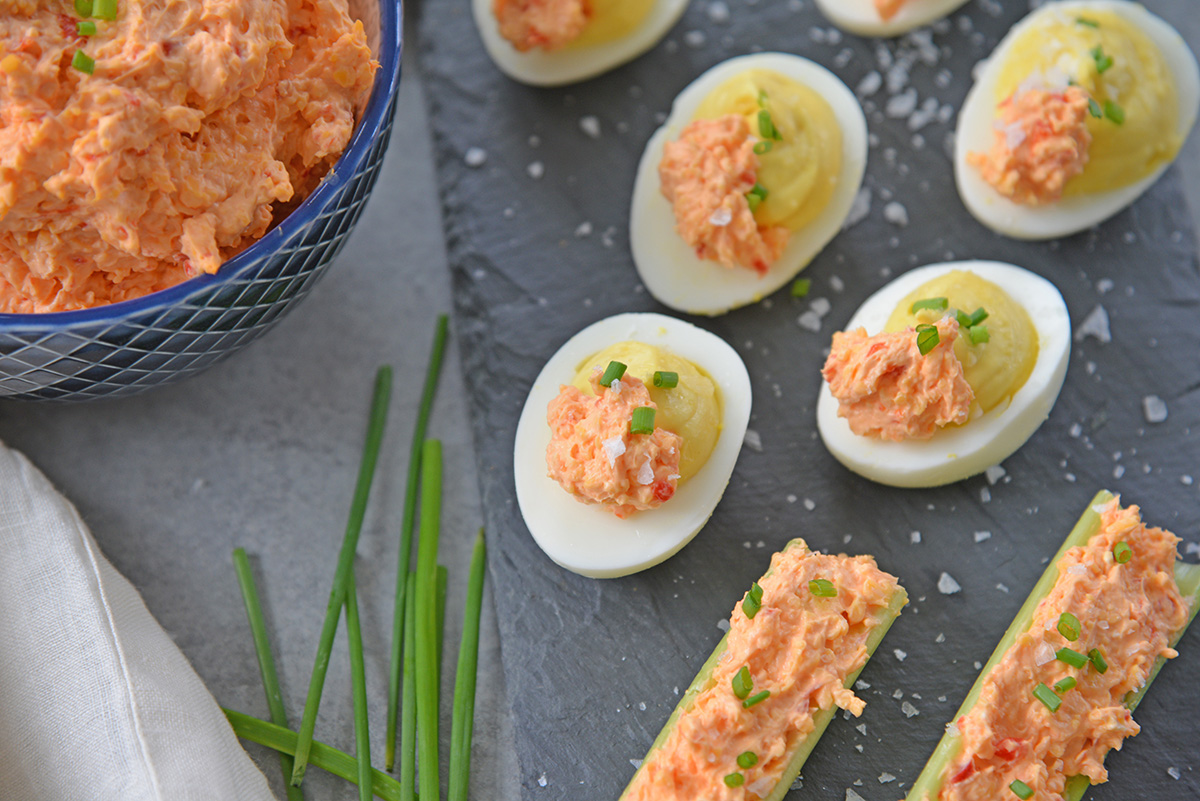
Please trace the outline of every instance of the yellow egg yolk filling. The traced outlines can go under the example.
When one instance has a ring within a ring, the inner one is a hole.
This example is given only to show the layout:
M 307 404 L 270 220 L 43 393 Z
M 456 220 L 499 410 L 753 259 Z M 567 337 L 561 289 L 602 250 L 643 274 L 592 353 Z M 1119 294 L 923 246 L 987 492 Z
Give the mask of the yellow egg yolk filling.
M 835 190 L 842 163 L 842 132 L 832 107 L 822 96 L 810 88 L 777 72 L 763 69 L 752 69 L 735 76 L 718 87 L 703 100 L 697 109 L 694 119 L 714 119 L 730 114 L 744 116 L 753 132 L 770 146 L 760 145 L 756 150 L 759 160 L 757 183 L 766 190 L 766 195 L 754 210 L 755 221 L 762 227 L 782 226 L 793 232 L 798 231 L 818 216 L 829 202 Z M 764 111 L 777 136 L 770 139 L 762 124 Z
M 626 341 L 612 345 L 583 362 L 571 383 L 589 396 L 593 394 L 589 379 L 595 370 L 604 370 L 612 360 L 626 364 L 626 375 L 641 379 L 657 407 L 655 425 L 680 436 L 683 440 L 679 470 L 681 481 L 687 480 L 701 469 L 713 451 L 722 426 L 721 405 L 715 382 L 692 362 L 658 347 L 635 341 Z M 671 388 L 654 386 L 653 379 L 655 371 L 678 373 L 678 385 Z
M 956 337 L 954 344 L 955 354 L 963 366 L 964 378 L 971 387 L 980 410 L 985 413 L 1010 399 L 1027 381 L 1037 360 L 1039 349 L 1038 334 L 1027 311 L 999 286 L 968 271 L 954 270 L 921 285 L 899 303 L 885 325 L 885 331 L 900 331 L 917 325 L 934 323 L 949 311 L 960 310 L 969 316 L 981 307 L 989 315 L 978 325 L 987 326 L 987 340 L 976 343 L 967 335 Z M 936 298 L 946 298 L 946 309 L 912 309 L 913 303 Z
M 1159 49 L 1142 30 L 1116 12 L 1086 9 L 1047 14 L 1044 22 L 1016 37 L 1008 52 L 997 81 L 995 99 L 998 104 L 1012 96 L 1032 77 L 1053 84 L 1053 76 L 1064 74 L 1075 85 L 1087 92 L 1095 103 L 1086 123 L 1092 138 L 1084 171 L 1067 181 L 1063 194 L 1067 197 L 1117 189 L 1140 181 L 1174 158 L 1184 141 L 1178 130 L 1179 100 L 1172 74 Z
M 641 26 L 654 6 L 654 0 L 591 0 L 584 5 L 590 7 L 590 15 L 588 23 L 580 35 L 567 46 L 571 48 L 585 47 L 603 44 L 624 38 Z

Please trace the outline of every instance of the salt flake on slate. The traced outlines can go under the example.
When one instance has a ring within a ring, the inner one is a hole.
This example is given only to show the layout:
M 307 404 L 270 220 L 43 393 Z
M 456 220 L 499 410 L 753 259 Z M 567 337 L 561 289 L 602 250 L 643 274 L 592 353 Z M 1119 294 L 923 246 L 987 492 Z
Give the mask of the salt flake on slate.
M 1147 395 L 1142 400 L 1142 406 L 1145 419 L 1148 423 L 1156 424 L 1164 422 L 1168 417 L 1168 411 L 1166 403 L 1157 395 Z
M 907 652 L 898 648 L 893 651 L 895 658 L 899 661 L 903 662 L 907 657 Z
M 763 446 L 761 435 L 754 429 L 747 428 L 744 435 L 744 445 L 752 450 L 758 452 L 762 452 Z
M 975 531 L 974 534 L 974 540 L 976 544 L 981 543 L 991 538 L 992 534 L 990 531 Z
M 946 572 L 942 572 L 939 578 L 937 585 L 938 590 L 943 594 L 948 595 L 957 593 L 962 589 L 960 584 Z
M 548 781 L 545 773 L 544 772 L 539 775 L 537 781 L 538 787 L 547 787 Z
M 881 773 L 878 777 L 879 783 L 883 784 L 892 782 L 896 780 L 896 776 L 885 771 Z
M 912 531 L 910 534 L 910 543 L 915 545 L 921 543 L 921 533 L 918 531 Z
M 905 118 L 911 115 L 917 107 L 918 99 L 917 91 L 910 87 L 903 93 L 892 96 L 887 102 L 884 110 L 887 117 L 895 119 Z
M 904 227 L 908 225 L 909 219 L 906 207 L 903 204 L 893 201 L 886 204 L 883 210 L 883 214 L 886 221 L 892 224 L 900 227 Z
M 920 714 L 918 709 L 914 705 L 907 701 L 906 701 L 901 704 L 901 709 L 907 718 L 911 718 Z
M 703 47 L 707 41 L 706 35 L 703 31 L 697 30 L 693 30 L 685 33 L 683 38 L 685 43 L 690 47 L 695 48 Z
M 640 768 L 641 764 L 643 763 L 643 759 L 628 759 L 629 763 L 636 769 Z
M 464 155 L 464 163 L 469 167 L 476 168 L 481 166 L 487 161 L 487 153 L 483 148 L 477 147 L 470 147 Z
M 999 480 L 1005 476 L 1007 471 L 1001 465 L 995 465 L 987 468 L 985 475 L 989 485 L 995 485 Z
M 865 801 L 865 799 L 851 788 L 847 788 L 845 792 L 845 801 Z
M 527 173 L 532 179 L 537 180 L 541 179 L 543 177 L 545 170 L 544 164 L 539 161 L 534 161 L 527 165 L 526 169 Z
M 805 329 L 814 332 L 819 332 L 821 327 L 821 320 L 820 316 L 810 309 L 801 314 L 797 319 L 798 324 Z
M 1002 592 L 1006 593 L 1010 592 L 1009 588 L 1003 583 L 996 584 L 996 589 Z
M 725 632 L 729 631 L 730 625 L 729 620 L 722 618 L 717 623 L 717 628 L 722 631 Z
M 816 505 L 815 502 L 808 498 L 804 498 L 804 505 L 807 511 L 813 511 Z
M 1181 773 L 1176 767 L 1172 766 L 1167 769 L 1167 773 L 1172 779 L 1179 780 L 1181 777 Z
M 601 125 L 599 119 L 593 115 L 587 115 L 579 119 L 579 126 L 583 133 L 593 139 L 599 139 L 601 135 Z
M 1088 336 L 1093 336 L 1102 343 L 1109 343 L 1112 339 L 1108 314 L 1105 308 L 1101 305 L 1097 305 L 1076 330 L 1074 337 L 1075 341 L 1082 341 Z
M 881 74 L 877 71 L 872 70 L 865 75 L 858 83 L 855 90 L 858 95 L 864 98 L 873 95 L 879 91 L 883 84 L 883 79 Z
M 575 228 L 574 235 L 577 238 L 583 238 L 589 236 L 593 231 L 593 227 L 591 222 L 585 221 Z
M 730 18 L 730 10 L 727 4 L 721 0 L 716 0 L 708 4 L 707 13 L 710 20 L 715 23 L 722 23 L 727 22 Z

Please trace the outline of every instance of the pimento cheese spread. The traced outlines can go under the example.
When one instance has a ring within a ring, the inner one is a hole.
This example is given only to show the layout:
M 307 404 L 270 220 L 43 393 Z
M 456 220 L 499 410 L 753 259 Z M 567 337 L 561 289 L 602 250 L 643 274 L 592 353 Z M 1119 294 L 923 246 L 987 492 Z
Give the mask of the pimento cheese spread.
M 1058 576 L 1052 590 L 1038 605 L 1031 624 L 985 678 L 977 704 L 955 724 L 963 740 L 958 758 L 949 762 L 938 799 L 942 801 L 982 801 L 1010 797 L 1010 784 L 1017 779 L 1033 790 L 1033 801 L 1060 801 L 1067 777 L 1083 774 L 1093 785 L 1108 780 L 1103 761 L 1106 753 L 1140 730 L 1124 700 L 1147 683 L 1157 659 L 1177 656 L 1169 644 L 1187 622 L 1189 610 L 1177 587 L 1173 571 L 1179 539 L 1168 531 L 1143 525 L 1137 505 L 1122 509 L 1114 497 L 1100 511 L 1100 528 L 1085 546 L 1070 549 L 1058 563 Z M 1064 646 L 1084 655 L 1097 648 L 1107 668 L 1103 673 L 1090 662 L 1077 669 L 1054 656 Z M 1031 694 L 1039 683 L 1048 688 L 1069 677 L 1076 685 L 1057 693 L 1062 703 L 1055 712 Z M 1078 638 L 1069 640 L 1057 626 L 1064 612 L 1078 619 Z M 1131 551 L 1128 562 L 1118 563 L 1113 550 L 1123 541 Z
M 676 141 L 666 143 L 658 170 L 663 194 L 672 204 L 678 233 L 701 260 L 711 260 L 731 268 L 740 266 L 764 275 L 783 251 L 789 238 L 789 230 L 782 226 L 759 227 L 750 208 L 747 196 L 755 187 L 759 161 L 753 147 L 759 140 L 752 135 L 744 116 L 729 114 L 716 119 L 700 119 L 689 124 Z
M 309 195 L 348 144 L 356 118 L 369 92 L 375 67 L 362 24 L 350 17 L 345 0 L 119 0 L 116 21 L 95 20 L 95 35 L 77 35 L 78 16 L 68 0 L 7 4 L 0 25 L 0 312 L 21 313 L 73 310 L 135 298 L 208 272 L 261 236 L 285 209 Z M 95 61 L 91 75 L 71 65 L 77 51 Z
M 1087 127 L 1090 96 L 1076 85 L 1060 91 L 1037 89 L 1020 90 L 999 105 L 992 148 L 986 154 L 968 153 L 967 163 L 978 169 L 982 178 L 1000 194 L 1019 204 L 1038 205 L 1055 202 L 1061 198 L 1067 181 L 1082 172 L 1088 161 L 1088 150 L 1093 138 Z
M 836 332 L 833 336 L 831 350 L 822 371 L 832 394 L 839 402 L 838 416 L 846 419 L 854 434 L 898 441 L 930 438 L 940 427 L 967 422 L 975 393 L 964 377 L 963 367 L 953 350 L 954 341 L 959 335 L 959 325 L 953 317 L 945 316 L 937 322 L 939 343 L 925 355 L 920 353 L 916 333 L 912 328 L 870 336 L 861 328 L 848 332 Z
M 684 710 L 660 747 L 651 752 L 623 796 L 623 801 L 726 801 L 764 798 L 778 782 L 799 746 L 816 727 L 815 713 L 836 706 L 859 716 L 865 704 L 845 685 L 868 661 L 868 638 L 883 621 L 901 589 L 896 578 L 880 570 L 871 556 L 833 556 L 811 551 L 801 539 L 786 549 L 773 556 L 769 572 L 758 582 L 762 589 L 761 607 L 749 618 L 741 600 L 734 608 L 724 650 L 703 689 Z M 749 706 L 734 692 L 734 677 L 746 667 L 753 684 L 748 698 L 767 690 L 770 696 Z M 832 598 L 812 593 L 809 581 L 829 581 L 838 593 Z M 748 767 L 738 763 L 739 755 L 753 753 L 753 764 Z M 742 778 L 730 782 L 725 778 L 736 773 Z
M 546 452 L 548 475 L 581 502 L 601 505 L 619 518 L 659 506 L 673 496 L 679 479 L 679 465 L 683 440 L 678 435 L 656 426 L 652 434 L 632 434 L 630 428 L 634 410 L 640 407 L 657 408 L 643 382 L 632 375 L 615 381 L 607 388 L 600 385 L 601 373 L 597 371 L 590 377 L 594 398 L 571 385 L 562 385 L 559 394 L 548 404 L 547 421 L 551 431 L 551 439 Z
M 590 0 L 493 0 L 493 11 L 498 23 L 500 34 L 520 52 L 525 52 L 535 48 L 551 51 L 559 49 L 579 38 L 588 23 L 592 12 Z

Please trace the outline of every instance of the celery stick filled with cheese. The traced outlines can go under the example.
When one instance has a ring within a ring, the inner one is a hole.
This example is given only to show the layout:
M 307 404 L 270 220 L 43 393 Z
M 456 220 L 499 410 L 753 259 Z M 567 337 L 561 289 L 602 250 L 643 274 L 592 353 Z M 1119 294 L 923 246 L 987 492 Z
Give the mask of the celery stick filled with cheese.
M 973 799 L 1079 801 L 1090 784 L 1107 781 L 1104 757 L 1141 729 L 1131 715 L 1147 689 L 1195 615 L 1200 594 L 1200 567 L 1175 561 L 1178 538 L 1166 530 L 1144 526 L 1137 506 L 1121 507 L 1115 496 L 1103 491 L 1095 497 L 1029 597 L 982 672 L 908 796 L 908 801 L 969 801 Z
M 795 539 L 773 557 L 769 571 L 745 593 L 732 612 L 729 630 L 695 678 L 622 795 L 620 801 L 682 801 L 686 799 L 781 799 L 787 791 L 838 707 L 860 716 L 865 703 L 849 689 L 908 598 L 895 577 L 880 570 L 871 556 L 833 556 L 811 551 L 802 539 Z

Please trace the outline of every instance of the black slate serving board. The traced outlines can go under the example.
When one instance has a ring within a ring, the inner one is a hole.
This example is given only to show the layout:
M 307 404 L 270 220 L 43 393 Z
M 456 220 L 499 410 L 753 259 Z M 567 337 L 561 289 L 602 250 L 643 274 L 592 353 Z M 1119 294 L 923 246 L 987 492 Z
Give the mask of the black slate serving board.
M 695 0 L 671 35 L 640 60 L 599 78 L 563 89 L 532 89 L 503 78 L 482 50 L 466 0 L 441 0 L 417 8 L 420 57 L 432 116 L 456 307 L 492 555 L 489 574 L 500 620 L 504 667 L 513 708 L 524 797 L 531 799 L 616 799 L 687 684 L 721 636 L 719 623 L 786 540 L 801 535 L 816 549 L 874 554 L 883 568 L 899 576 L 913 600 L 865 671 L 867 709 L 860 721 L 835 720 L 805 767 L 802 786 L 788 797 L 842 799 L 849 787 L 868 801 L 902 797 L 1032 585 L 1096 490 L 1107 487 L 1142 507 L 1148 522 L 1170 528 L 1191 544 L 1200 540 L 1200 289 L 1195 242 L 1174 170 L 1131 208 L 1094 230 L 1050 243 L 1022 243 L 995 236 L 973 220 L 956 197 L 947 149 L 955 115 L 969 87 L 971 69 L 1028 9 L 1027 3 L 975 0 L 931 32 L 884 42 L 838 34 L 807 0 Z M 693 320 L 735 345 L 747 363 L 755 391 L 752 425 L 762 449 L 744 448 L 727 492 L 707 526 L 682 553 L 656 568 L 618 580 L 589 580 L 558 568 L 533 544 L 514 501 L 512 457 L 514 429 L 528 387 L 546 359 L 580 327 L 617 312 L 663 310 L 641 287 L 629 255 L 627 218 L 636 160 L 675 94 L 702 71 L 725 58 L 762 49 L 796 52 L 830 68 L 855 89 L 872 71 L 897 82 L 863 98 L 873 139 L 866 183 L 873 196 L 869 215 L 838 236 L 806 270 L 814 289 L 803 301 L 782 293 L 719 318 Z M 1111 335 L 1076 336 L 1065 386 L 1049 419 L 991 483 L 984 475 L 930 490 L 899 490 L 873 484 L 843 469 L 825 450 L 815 431 L 814 408 L 828 339 L 874 289 L 912 266 L 957 258 L 1008 260 L 1044 275 L 1061 288 L 1076 329 L 1103 310 Z M 1094 798 L 1200 798 L 1200 776 L 1192 768 L 1200 747 L 1200 633 L 1192 631 L 1137 713 L 1144 732 L 1108 760 L 1113 780 L 1088 794 Z M 902 112 L 909 87 L 944 114 L 921 126 Z M 817 333 L 797 323 L 818 297 L 832 304 Z M 1148 395 L 1166 401 L 1167 420 L 1148 423 L 1143 404 Z M 892 200 L 905 206 L 907 226 L 887 221 L 884 208 Z M 936 589 L 944 571 L 963 587 L 951 596 Z M 897 62 L 909 65 L 902 89 Z

